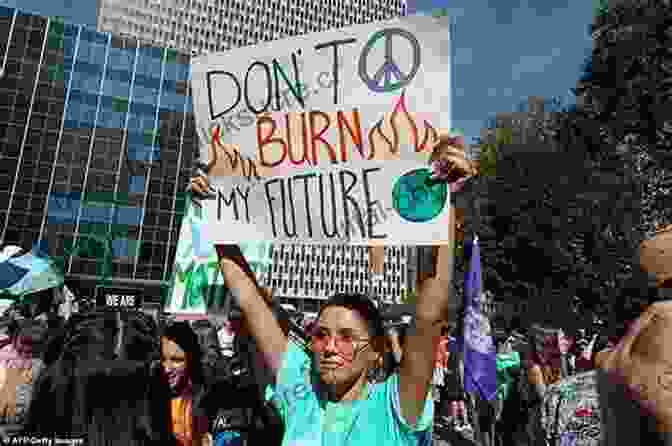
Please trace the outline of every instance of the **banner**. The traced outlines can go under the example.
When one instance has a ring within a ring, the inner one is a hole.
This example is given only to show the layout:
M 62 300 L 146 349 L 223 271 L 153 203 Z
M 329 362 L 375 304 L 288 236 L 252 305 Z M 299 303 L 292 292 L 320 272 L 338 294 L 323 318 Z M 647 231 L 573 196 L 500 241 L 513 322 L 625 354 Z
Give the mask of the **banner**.
M 225 311 L 225 305 L 227 292 L 218 264 L 218 259 L 212 239 L 208 234 L 206 220 L 202 209 L 188 199 L 185 214 L 183 218 L 174 261 L 172 284 L 167 300 L 164 304 L 164 312 L 180 315 L 203 315 Z M 271 263 L 270 244 L 263 242 L 253 242 L 239 243 L 243 254 L 255 273 L 258 280 L 263 281 L 267 270 Z
M 491 401 L 496 398 L 497 387 L 496 372 L 496 352 L 492 337 L 492 332 L 489 320 L 486 315 L 482 313 L 481 305 L 483 298 L 480 253 L 478 239 L 475 235 L 472 244 L 469 268 L 465 274 L 464 291 L 464 311 L 463 330 L 464 352 L 464 388 L 466 392 L 476 394 L 484 401 Z
M 248 240 L 267 240 L 296 243 L 415 244 L 446 244 L 449 238 L 449 191 L 446 186 L 427 182 L 430 173 L 428 161 L 441 128 L 450 129 L 449 18 L 411 17 L 327 31 L 199 57 L 192 61 L 192 83 L 194 110 L 201 149 L 216 196 L 203 205 L 214 242 L 233 243 Z

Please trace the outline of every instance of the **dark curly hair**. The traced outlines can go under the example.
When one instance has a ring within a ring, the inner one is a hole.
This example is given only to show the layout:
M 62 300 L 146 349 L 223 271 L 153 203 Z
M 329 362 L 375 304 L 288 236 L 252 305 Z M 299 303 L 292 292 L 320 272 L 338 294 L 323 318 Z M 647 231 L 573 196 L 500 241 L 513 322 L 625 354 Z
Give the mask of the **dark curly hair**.
M 170 413 L 170 393 L 167 384 L 162 381 L 157 361 L 159 350 L 156 326 L 151 318 L 139 312 L 120 312 L 105 310 L 73 315 L 68 321 L 59 337 L 59 342 L 52 342 L 49 353 L 50 363 L 37 380 L 24 429 L 24 434 L 48 438 L 83 438 L 87 445 L 96 446 L 123 444 L 128 446 L 175 445 L 175 438 L 171 432 Z

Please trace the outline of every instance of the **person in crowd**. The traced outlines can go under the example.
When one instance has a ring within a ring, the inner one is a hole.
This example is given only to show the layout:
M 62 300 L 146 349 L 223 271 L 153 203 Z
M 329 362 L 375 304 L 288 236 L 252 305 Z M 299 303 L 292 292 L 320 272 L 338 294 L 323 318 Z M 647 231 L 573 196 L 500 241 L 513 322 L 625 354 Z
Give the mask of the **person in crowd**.
M 204 381 L 207 383 L 213 383 L 216 371 L 224 359 L 221 349 L 216 328 L 208 319 L 200 319 L 193 322 L 192 327 L 197 336 L 202 354 L 202 358 Z
M 604 427 L 604 444 L 611 446 L 638 444 L 656 445 L 669 444 L 672 436 L 672 349 L 669 342 L 672 332 L 672 295 L 669 291 L 672 287 L 672 226 L 662 227 L 652 238 L 642 242 L 639 251 L 640 268 L 653 278 L 665 300 L 649 305 L 635 322 L 629 326 L 616 346 L 605 353 L 600 363 L 598 382 Z
M 31 314 L 28 307 L 24 307 L 16 312 L 8 327 L 9 343 L 0 349 L 0 423 L 2 432 L 5 436 L 20 430 L 30 404 L 34 385 L 44 366 L 41 356 L 41 351 L 49 334 L 49 325 L 43 318 L 35 319 L 30 318 Z
M 153 363 L 159 352 L 156 324 L 151 318 L 139 312 L 120 312 L 106 310 L 73 315 L 66 324 L 61 343 L 51 343 L 49 356 L 57 358 L 46 367 L 37 380 L 22 435 L 53 440 L 77 440 L 89 446 L 121 445 L 126 446 L 177 446 L 170 424 L 170 392 L 167 382 L 162 379 L 159 365 Z
M 458 326 L 454 326 L 448 330 L 448 340 L 447 347 L 448 351 L 445 371 L 444 384 L 441 395 L 440 418 L 444 424 L 461 433 L 467 433 L 472 431 L 473 429 L 469 420 L 463 383 L 464 371 L 462 357 L 458 340 L 450 336 L 451 332 L 455 332 Z
M 531 329 L 531 336 L 530 343 L 532 348 L 530 357 L 527 362 L 527 372 L 529 381 L 539 400 L 543 399 L 544 392 L 547 386 L 558 381 L 563 378 L 562 353 L 558 330 L 544 328 L 538 325 L 534 325 Z
M 430 440 L 433 411 L 430 388 L 436 350 L 440 335 L 439 323 L 447 309 L 448 285 L 442 277 L 431 278 L 420 290 L 417 302 L 414 332 L 407 336 L 400 370 L 382 383 L 374 384 L 367 380 L 371 368 L 376 367 L 382 354 L 385 335 L 381 315 L 371 300 L 362 295 L 342 294 L 334 296 L 323 305 L 318 314 L 317 323 L 311 335 L 308 352 L 289 340 L 274 317 L 237 246 L 219 246 L 221 268 L 227 285 L 235 294 L 247 325 L 274 373 L 275 381 L 272 385 L 272 401 L 280 411 L 285 428 L 283 445 L 325 440 L 332 444 L 356 445 L 372 442 L 413 445 Z
M 575 348 L 575 363 L 574 367 L 577 373 L 586 372 L 595 368 L 596 345 L 598 337 L 598 334 L 594 334 L 590 336 L 584 331 L 577 342 Z
M 225 357 L 230 358 L 234 356 L 234 343 L 235 335 L 239 330 L 239 320 L 225 320 L 219 327 L 217 332 L 218 340 L 222 354 Z
M 574 337 L 568 335 L 564 330 L 560 329 L 557 333 L 557 340 L 561 373 L 561 379 L 571 376 L 575 372 L 574 367 L 575 363 L 574 352 Z
M 507 399 L 516 376 L 518 375 L 521 363 L 519 353 L 514 351 L 509 337 L 505 338 L 499 337 L 496 341 L 497 354 L 496 358 L 497 368 L 497 405 L 496 418 L 500 420 L 503 408 L 503 404 Z
M 382 383 L 372 384 L 367 378 L 380 361 L 384 348 L 384 330 L 380 312 L 371 301 L 360 295 L 335 295 L 321 308 L 306 351 L 288 339 L 265 299 L 265 294 L 256 281 L 253 273 L 237 246 L 216 246 L 226 286 L 234 293 L 248 328 L 276 379 L 270 386 L 273 401 L 280 412 L 285 426 L 283 445 L 318 441 L 325 437 L 333 444 L 361 444 L 376 441 L 386 444 L 405 444 L 412 445 L 430 443 L 433 414 L 431 391 L 435 349 L 440 337 L 440 322 L 448 311 L 449 278 L 440 273 L 424 282 L 418 294 L 414 325 L 403 347 L 404 354 L 400 368 Z M 435 143 L 432 155 L 433 181 L 452 183 L 475 174 L 474 166 L 465 156 L 463 148 L 453 148 L 455 138 L 442 131 Z M 213 195 L 207 178 L 209 166 L 201 165 L 202 169 L 191 181 L 190 190 L 202 196 Z M 447 247 L 441 246 L 436 264 L 445 264 L 448 254 Z
M 178 321 L 167 325 L 161 332 L 160 340 L 161 348 L 161 366 L 164 377 L 169 386 L 171 395 L 170 410 L 172 425 L 172 430 L 178 441 L 178 446 L 193 446 L 207 444 L 211 441 L 208 431 L 208 419 L 200 404 L 207 391 L 203 367 L 203 356 L 198 337 L 191 327 L 188 322 Z
M 516 385 L 521 373 L 521 360 L 519 352 L 514 350 L 511 342 L 512 336 L 505 339 L 500 339 L 497 348 L 497 374 L 498 392 L 495 428 L 495 444 L 502 446 L 515 445 L 518 432 L 525 421 L 521 414 L 521 398 Z
M 448 346 L 448 330 L 445 326 L 441 331 L 441 338 L 437 346 L 436 352 L 432 387 L 433 400 L 438 407 L 441 403 L 441 396 L 442 390 L 445 384 L 445 380 L 446 370 L 448 366 L 449 355 Z
M 528 439 L 531 444 L 543 444 L 545 433 L 541 424 L 541 406 L 548 386 L 559 381 L 562 377 L 561 354 L 558 338 L 558 330 L 545 328 L 535 323 L 529 331 L 530 356 L 524 361 L 524 367 L 526 374 L 526 385 L 529 391 L 526 392 L 528 417 L 527 430 Z

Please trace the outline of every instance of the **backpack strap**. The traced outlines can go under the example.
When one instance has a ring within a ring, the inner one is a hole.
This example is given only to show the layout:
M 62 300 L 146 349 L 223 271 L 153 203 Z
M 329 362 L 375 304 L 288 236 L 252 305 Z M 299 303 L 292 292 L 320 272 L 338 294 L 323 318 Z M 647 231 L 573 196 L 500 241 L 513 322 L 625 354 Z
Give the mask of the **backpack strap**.
M 553 431 L 551 435 L 551 440 L 553 445 L 559 445 L 560 438 L 559 427 L 559 423 L 560 411 L 562 404 L 564 401 L 564 392 L 559 392 L 558 402 L 557 402 L 555 410 L 555 419 L 553 425 Z

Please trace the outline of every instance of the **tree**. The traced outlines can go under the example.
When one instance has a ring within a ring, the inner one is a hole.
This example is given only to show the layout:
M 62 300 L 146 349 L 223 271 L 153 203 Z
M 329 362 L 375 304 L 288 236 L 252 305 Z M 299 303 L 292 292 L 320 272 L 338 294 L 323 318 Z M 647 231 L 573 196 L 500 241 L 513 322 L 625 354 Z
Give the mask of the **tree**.
M 512 140 L 512 129 L 508 128 L 494 128 L 495 137 L 493 141 L 479 141 L 478 174 L 483 177 L 492 177 L 496 176 L 496 171 L 497 161 L 501 154 L 501 148 L 511 144 Z
M 630 174 L 638 189 L 642 215 L 637 225 L 642 236 L 648 236 L 659 224 L 672 222 L 672 209 L 670 197 L 672 186 L 672 96 L 672 10 L 668 0 L 652 0 L 644 2 L 628 1 L 607 8 L 607 2 L 600 2 L 597 16 L 591 29 L 594 39 L 594 47 L 576 91 L 585 104 L 570 118 L 577 136 L 585 136 L 593 142 L 589 152 L 603 159 L 614 159 L 631 168 Z
M 542 139 L 518 145 L 516 150 L 509 149 L 510 140 L 500 131 L 496 150 L 497 168 L 493 175 L 483 175 L 483 171 L 464 188 L 473 205 L 465 217 L 465 234 L 478 233 L 481 240 L 484 283 L 485 288 L 494 292 L 498 299 L 513 302 L 525 298 L 534 303 L 530 307 L 536 321 L 550 318 L 569 326 L 576 317 L 572 309 L 575 296 L 580 296 L 583 311 L 607 311 L 605 304 L 614 299 L 627 281 L 632 267 L 632 245 L 627 237 L 628 222 L 633 220 L 633 208 L 627 201 L 634 196 L 622 172 L 614 169 L 595 169 L 596 164 L 580 151 L 570 148 L 560 151 L 549 150 L 548 143 Z M 458 263 L 458 280 L 466 267 Z

